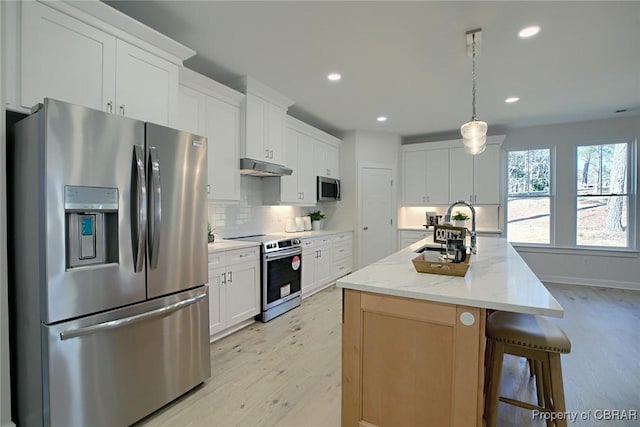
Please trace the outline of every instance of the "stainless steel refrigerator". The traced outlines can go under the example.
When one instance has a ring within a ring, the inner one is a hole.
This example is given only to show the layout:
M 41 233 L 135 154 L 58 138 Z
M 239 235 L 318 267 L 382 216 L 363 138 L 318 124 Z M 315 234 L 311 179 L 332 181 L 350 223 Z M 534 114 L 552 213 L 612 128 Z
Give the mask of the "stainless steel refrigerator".
M 46 98 L 36 112 L 16 124 L 10 134 L 8 164 L 12 382 L 13 418 L 19 426 L 124 426 L 135 422 L 199 384 L 210 376 L 208 329 L 206 164 L 207 138 Z

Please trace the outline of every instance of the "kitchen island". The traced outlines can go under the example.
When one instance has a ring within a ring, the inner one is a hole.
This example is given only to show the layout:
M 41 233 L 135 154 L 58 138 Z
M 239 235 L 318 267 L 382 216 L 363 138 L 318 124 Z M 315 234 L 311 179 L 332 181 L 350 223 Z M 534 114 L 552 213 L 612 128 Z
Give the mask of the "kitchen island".
M 469 269 L 464 277 L 417 273 L 411 261 L 421 247 L 431 243 L 425 239 L 339 280 L 336 285 L 343 289 L 342 360 L 342 426 L 482 426 L 485 317 L 488 309 L 562 317 L 563 309 L 508 242 L 502 238 L 482 237 L 478 239 L 478 253 L 472 256 Z

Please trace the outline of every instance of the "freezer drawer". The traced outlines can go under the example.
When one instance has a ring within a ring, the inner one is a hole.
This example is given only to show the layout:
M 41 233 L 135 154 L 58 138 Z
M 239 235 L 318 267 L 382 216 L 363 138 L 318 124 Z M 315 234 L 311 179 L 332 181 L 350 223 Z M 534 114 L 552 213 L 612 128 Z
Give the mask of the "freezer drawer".
M 43 326 L 43 337 L 48 345 L 49 358 L 43 358 L 44 378 L 44 426 L 126 426 L 149 414 L 210 377 L 210 359 L 208 335 L 208 286 L 203 286 L 190 291 L 116 310 L 103 314 L 51 326 Z

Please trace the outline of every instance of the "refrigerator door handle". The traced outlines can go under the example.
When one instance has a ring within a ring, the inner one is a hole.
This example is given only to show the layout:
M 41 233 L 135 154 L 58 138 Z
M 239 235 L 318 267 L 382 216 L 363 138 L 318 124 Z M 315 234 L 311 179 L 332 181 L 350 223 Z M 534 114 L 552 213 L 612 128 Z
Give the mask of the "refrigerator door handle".
M 135 208 L 131 210 L 132 218 L 131 224 L 134 230 L 132 230 L 134 261 L 134 271 L 139 272 L 143 271 L 144 267 L 145 245 L 147 234 L 147 209 L 146 200 L 147 196 L 145 167 L 144 162 L 143 147 L 134 144 L 134 163 L 133 172 L 135 176 L 132 181 L 136 188 L 131 190 L 132 203 Z
M 65 340 L 96 333 L 121 327 L 152 318 L 163 316 L 191 305 L 201 300 L 207 296 L 206 291 L 194 296 L 163 307 L 129 317 L 101 323 L 83 328 L 71 329 L 60 332 L 60 339 Z
M 160 166 L 157 149 L 156 147 L 149 147 L 150 165 L 150 196 L 149 200 L 150 204 L 149 229 L 150 268 L 153 269 L 157 268 L 159 255 L 160 236 L 161 224 L 161 191 Z

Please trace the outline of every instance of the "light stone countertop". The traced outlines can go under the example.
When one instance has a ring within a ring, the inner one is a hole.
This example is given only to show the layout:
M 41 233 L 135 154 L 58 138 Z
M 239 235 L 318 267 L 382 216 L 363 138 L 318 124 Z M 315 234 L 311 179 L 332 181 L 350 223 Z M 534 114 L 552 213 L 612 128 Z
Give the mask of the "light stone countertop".
M 428 237 L 420 241 L 338 280 L 337 287 L 381 294 L 498 310 L 563 317 L 564 310 L 506 239 L 493 237 L 478 237 L 478 253 L 472 256 L 469 269 L 464 277 L 419 273 L 415 270 L 411 260 L 419 255 L 413 251 L 427 244 L 434 245 Z
M 216 238 L 215 243 L 208 243 L 208 253 L 214 253 L 218 252 L 251 247 L 256 247 L 261 244 L 257 242 L 248 242 L 244 241 L 230 240 L 220 239 Z

